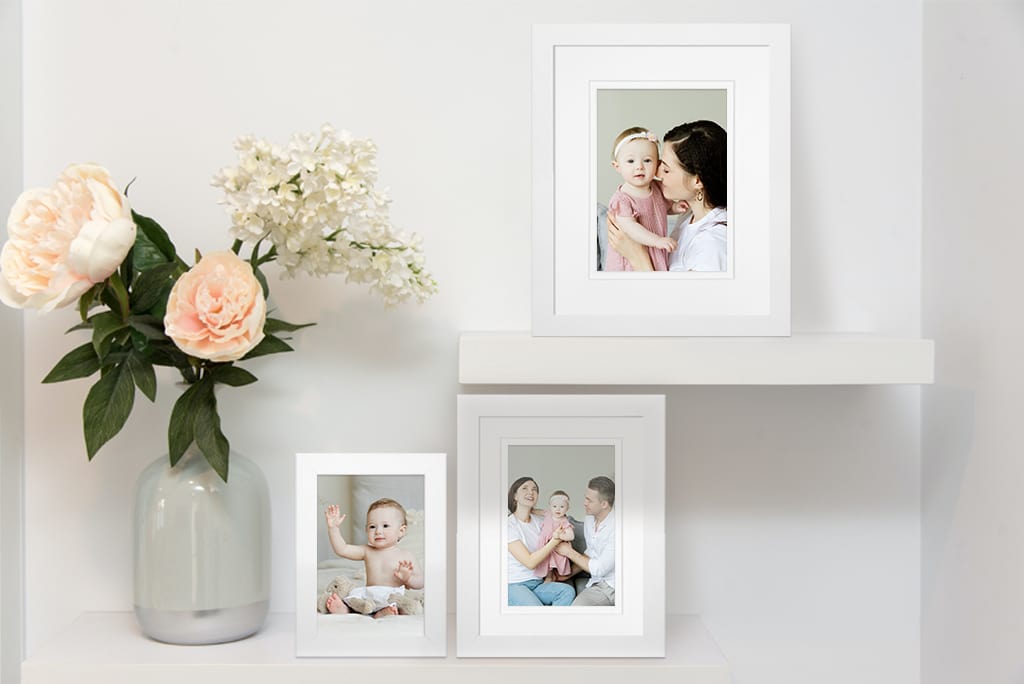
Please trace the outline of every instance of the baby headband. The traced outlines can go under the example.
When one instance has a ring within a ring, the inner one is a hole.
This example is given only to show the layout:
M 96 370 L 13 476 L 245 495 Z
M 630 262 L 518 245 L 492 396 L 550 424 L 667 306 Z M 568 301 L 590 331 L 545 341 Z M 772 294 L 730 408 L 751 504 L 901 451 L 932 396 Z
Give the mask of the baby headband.
M 549 502 L 553 501 L 557 499 L 564 499 L 565 503 L 568 504 L 569 502 L 569 497 L 565 495 L 561 494 L 554 494 L 556 495 L 552 495 L 549 499 Z
M 648 131 L 643 133 L 634 133 L 627 136 L 618 142 L 613 151 L 613 157 L 617 157 L 618 152 L 622 145 L 634 139 L 645 139 L 658 145 L 658 138 L 652 133 Z

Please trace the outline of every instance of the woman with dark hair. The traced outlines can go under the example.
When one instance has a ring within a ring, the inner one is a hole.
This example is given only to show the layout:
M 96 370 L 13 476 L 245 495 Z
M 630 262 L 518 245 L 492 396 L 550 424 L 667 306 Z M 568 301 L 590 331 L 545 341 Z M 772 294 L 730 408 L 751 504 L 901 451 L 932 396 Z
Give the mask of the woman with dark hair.
M 674 236 L 679 246 L 669 255 L 669 271 L 724 272 L 727 268 L 727 135 L 723 128 L 712 121 L 696 121 L 677 126 L 666 133 L 658 171 L 664 196 L 673 202 L 686 201 L 690 210 L 680 218 Z M 613 216 L 608 218 L 608 242 L 628 260 L 635 271 L 652 271 L 653 267 L 645 247 L 629 238 L 614 222 Z
M 538 546 L 544 517 L 535 514 L 534 507 L 538 499 L 539 487 L 532 477 L 520 477 L 511 484 L 508 493 L 507 541 L 508 545 L 508 606 L 571 605 L 575 597 L 575 591 L 570 585 L 560 582 L 547 582 L 535 576 L 534 569 L 548 558 L 550 554 L 560 542 L 571 540 L 571 535 L 558 529 L 546 544 Z

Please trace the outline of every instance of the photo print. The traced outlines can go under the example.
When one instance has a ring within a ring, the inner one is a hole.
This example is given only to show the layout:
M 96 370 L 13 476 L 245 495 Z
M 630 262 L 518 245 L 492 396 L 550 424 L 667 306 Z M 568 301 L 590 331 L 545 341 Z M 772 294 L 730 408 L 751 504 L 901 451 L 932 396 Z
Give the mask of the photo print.
M 641 82 L 632 87 L 598 83 L 593 85 L 593 168 L 594 220 L 589 246 L 595 271 L 617 277 L 644 272 L 701 277 L 731 273 L 729 254 L 732 235 L 728 221 L 729 169 L 728 135 L 731 99 L 728 85 L 668 84 L 654 89 Z M 608 243 L 608 215 L 621 232 L 619 249 Z
M 507 449 L 507 515 L 501 552 L 506 560 L 505 605 L 510 609 L 558 607 L 588 608 L 616 606 L 616 573 L 619 568 L 616 519 L 616 444 L 542 444 L 508 444 Z
M 444 656 L 446 652 L 446 455 L 442 453 L 298 453 L 296 459 L 295 515 L 296 543 L 296 654 L 301 657 L 399 657 Z

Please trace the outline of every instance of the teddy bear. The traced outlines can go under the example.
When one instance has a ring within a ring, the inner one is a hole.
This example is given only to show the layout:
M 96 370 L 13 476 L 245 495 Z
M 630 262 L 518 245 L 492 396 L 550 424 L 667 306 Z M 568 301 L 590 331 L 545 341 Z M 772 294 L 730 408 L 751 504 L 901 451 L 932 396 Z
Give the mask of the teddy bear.
M 336 594 L 344 600 L 358 584 L 354 581 L 344 576 L 336 576 L 327 586 L 318 598 L 317 609 L 319 613 L 328 613 L 326 605 L 328 599 L 332 594 Z M 422 613 L 423 609 L 422 592 L 399 593 L 395 592 L 388 597 L 389 602 L 395 604 L 400 615 L 417 615 Z M 366 599 L 351 598 L 344 601 L 353 612 L 367 615 L 374 612 L 373 601 Z

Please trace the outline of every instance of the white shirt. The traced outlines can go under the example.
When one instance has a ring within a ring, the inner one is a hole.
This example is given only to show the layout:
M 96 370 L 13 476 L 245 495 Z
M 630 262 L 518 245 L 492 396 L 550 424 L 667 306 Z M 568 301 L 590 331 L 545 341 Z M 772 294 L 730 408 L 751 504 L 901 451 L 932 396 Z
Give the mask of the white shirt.
M 521 541 L 530 553 L 537 549 L 542 526 L 542 518 L 531 514 L 530 522 L 522 522 L 513 514 L 509 514 L 507 518 L 507 545 L 517 540 Z M 515 559 L 511 552 L 508 552 L 508 574 L 507 583 L 512 584 L 537 578 L 533 571 Z
M 589 572 L 591 577 L 586 586 L 588 587 L 604 580 L 611 587 L 615 588 L 615 525 L 614 510 L 611 510 L 601 523 L 597 524 L 594 516 L 586 516 L 584 520 L 584 534 L 587 546 L 585 554 L 589 559 Z
M 690 223 L 691 212 L 682 215 L 677 223 L 672 235 L 678 242 L 678 248 L 669 255 L 669 271 L 721 272 L 727 269 L 728 220 L 726 207 L 715 207 L 703 219 Z

